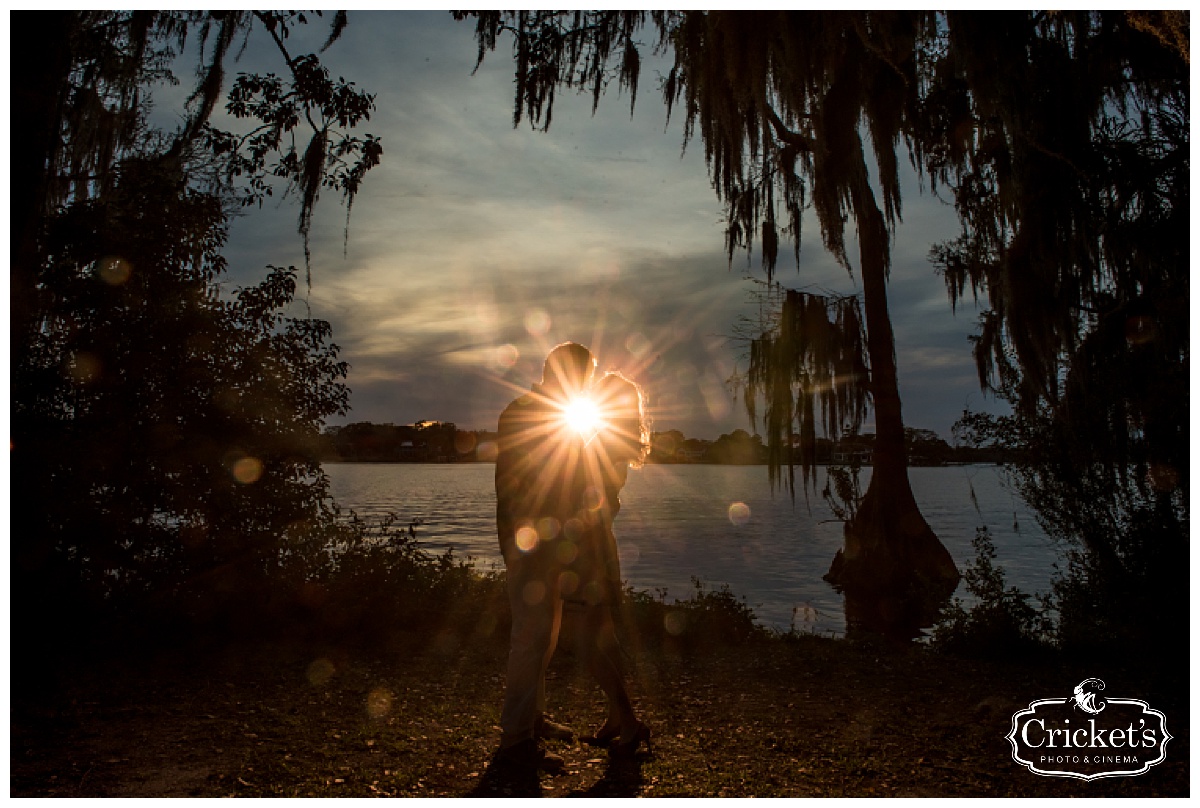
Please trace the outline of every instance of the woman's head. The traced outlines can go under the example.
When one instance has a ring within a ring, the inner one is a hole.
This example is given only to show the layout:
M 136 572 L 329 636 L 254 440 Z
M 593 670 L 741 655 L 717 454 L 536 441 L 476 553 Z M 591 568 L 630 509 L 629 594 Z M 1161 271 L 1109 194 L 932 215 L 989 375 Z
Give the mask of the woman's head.
M 624 460 L 639 467 L 649 453 L 651 445 L 650 424 L 645 408 L 645 397 L 639 385 L 617 372 L 609 371 L 592 387 L 592 397 L 603 416 L 605 427 L 600 434 L 606 452 L 611 460 L 618 461 Z

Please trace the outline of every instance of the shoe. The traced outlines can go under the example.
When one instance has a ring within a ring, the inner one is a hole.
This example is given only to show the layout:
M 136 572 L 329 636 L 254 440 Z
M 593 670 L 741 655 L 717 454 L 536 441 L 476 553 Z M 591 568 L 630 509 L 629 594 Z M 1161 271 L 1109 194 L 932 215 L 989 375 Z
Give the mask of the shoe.
M 534 734 L 536 738 L 564 741 L 568 742 L 574 739 L 574 732 L 570 727 L 550 720 L 543 716 L 539 718 L 535 724 Z
M 615 740 L 609 748 L 610 756 L 618 758 L 632 758 L 640 745 L 644 743 L 649 751 L 650 747 L 651 732 L 648 726 L 639 721 L 632 737 L 626 741 Z
M 607 748 L 619 737 L 619 727 L 607 728 L 603 727 L 595 735 L 581 736 L 580 741 L 585 744 L 595 747 L 600 747 Z
M 533 738 L 528 738 L 516 744 L 499 750 L 495 756 L 495 761 L 499 764 L 533 771 L 540 770 L 552 774 L 560 774 L 565 768 L 565 760 L 559 756 L 541 749 Z

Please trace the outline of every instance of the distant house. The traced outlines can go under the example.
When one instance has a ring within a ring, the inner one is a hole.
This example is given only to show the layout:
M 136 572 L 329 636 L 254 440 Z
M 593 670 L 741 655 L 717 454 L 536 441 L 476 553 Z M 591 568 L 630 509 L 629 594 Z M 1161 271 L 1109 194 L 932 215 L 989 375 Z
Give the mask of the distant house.
M 873 464 L 873 453 L 875 441 L 875 435 L 871 433 L 844 435 L 832 445 L 829 456 L 832 463 L 837 464 L 856 464 L 862 466 L 869 466 Z
M 863 466 L 871 465 L 873 452 L 869 449 L 858 447 L 839 447 L 834 449 L 832 456 L 832 461 L 836 464 L 847 464 L 856 463 Z

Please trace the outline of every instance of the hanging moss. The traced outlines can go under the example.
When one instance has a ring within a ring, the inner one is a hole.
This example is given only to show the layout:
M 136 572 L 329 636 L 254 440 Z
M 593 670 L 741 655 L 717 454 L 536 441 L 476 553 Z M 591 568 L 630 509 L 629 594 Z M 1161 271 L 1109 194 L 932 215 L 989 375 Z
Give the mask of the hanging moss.
M 785 465 L 788 490 L 795 497 L 795 466 L 799 464 L 803 489 L 816 485 L 816 440 L 818 427 L 829 437 L 856 431 L 866 415 L 869 397 L 869 375 L 860 303 L 857 297 L 830 297 L 786 289 L 777 323 L 750 343 L 745 403 L 751 423 L 757 423 L 758 398 L 767 402 L 762 421 L 767 438 L 769 475 L 772 486 L 782 484 Z

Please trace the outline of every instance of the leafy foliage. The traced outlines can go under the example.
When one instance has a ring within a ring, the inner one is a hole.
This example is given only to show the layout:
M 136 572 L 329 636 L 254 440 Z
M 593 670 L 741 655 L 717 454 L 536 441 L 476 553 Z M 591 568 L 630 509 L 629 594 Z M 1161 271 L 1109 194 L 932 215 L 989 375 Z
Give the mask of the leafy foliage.
M 1047 649 L 1052 632 L 1048 601 L 1038 609 L 1030 603 L 1030 596 L 1013 587 L 1006 587 L 1003 569 L 995 564 L 996 550 L 987 528 L 978 528 L 973 543 L 976 553 L 975 561 L 962 572 L 967 588 L 977 601 L 968 610 L 957 597 L 934 629 L 932 640 L 935 647 L 953 654 L 999 658 L 1023 656 Z
M 1061 544 L 1067 564 L 1053 584 L 1059 618 L 1055 638 L 1064 649 L 1091 651 L 1135 647 L 1160 657 L 1180 650 L 1172 621 L 1163 616 L 1187 614 L 1190 585 L 1188 574 L 1188 505 L 1179 477 L 1169 469 L 1148 465 L 1114 477 L 1104 464 L 1083 462 L 1079 459 L 1094 449 L 1077 447 L 1075 442 L 1089 439 L 1043 409 L 1035 418 L 1017 412 L 1004 418 L 969 412 L 955 427 L 959 437 L 970 445 L 1003 447 L 1009 454 L 1007 470 L 1019 493 L 1030 505 L 1047 534 Z
M 656 592 L 636 591 L 631 587 L 626 587 L 621 611 L 623 632 L 635 645 L 647 644 L 673 646 L 686 649 L 740 644 L 767 637 L 767 631 L 756 623 L 753 610 L 742 598 L 738 598 L 726 584 L 714 590 L 707 588 L 703 582 L 692 577 L 693 592 L 684 599 L 675 598 L 668 604 L 666 589 L 661 589 Z
M 102 199 L 76 203 L 55 220 L 51 232 L 58 249 L 45 269 L 45 285 L 55 291 L 29 361 L 18 368 L 25 395 L 14 401 L 14 416 L 37 440 L 39 500 L 70 505 L 48 509 L 42 529 L 57 537 L 54 551 L 79 570 L 97 596 L 146 591 L 153 586 L 173 586 L 221 567 L 229 575 L 265 575 L 281 545 L 301 553 L 308 523 L 328 515 L 323 475 L 314 454 L 322 420 L 348 410 L 347 365 L 338 359 L 327 322 L 283 316 L 296 291 L 295 269 L 275 269 L 259 284 L 222 297 L 212 284 L 223 271 L 224 217 L 219 200 L 185 186 L 155 163 L 130 161 L 122 167 L 115 188 Z
M 857 458 L 852 458 L 846 465 L 832 464 L 826 466 L 826 484 L 821 494 L 835 519 L 844 523 L 851 523 L 856 518 L 863 496 L 859 479 L 861 464 Z
M 316 453 L 321 423 L 348 408 L 347 371 L 325 321 L 286 315 L 296 293 L 296 269 L 271 267 L 261 282 L 231 292 L 223 288 L 226 222 L 237 199 L 270 170 L 290 183 L 337 187 L 350 197 L 379 154 L 378 144 L 338 133 L 366 120 L 374 100 L 345 82 L 332 83 L 314 56 L 292 57 L 285 45 L 289 29 L 308 20 L 299 13 L 101 11 L 14 15 L 14 28 L 47 45 L 31 59 L 47 69 L 27 90 L 32 124 L 15 142 L 40 169 L 14 201 L 14 215 L 24 224 L 13 262 L 13 425 L 14 498 L 23 504 L 13 515 L 17 594 L 39 618 L 19 627 L 22 641 L 49 642 L 41 621 L 61 631 L 102 606 L 237 610 L 263 607 L 267 580 L 286 591 L 310 575 L 336 528 L 336 515 Z M 289 80 L 241 78 L 230 101 L 250 117 L 266 115 L 280 139 L 218 144 L 207 124 L 224 88 L 224 63 L 235 40 L 258 24 L 267 29 L 287 63 Z M 199 38 L 201 61 L 183 122 L 171 132 L 146 125 L 150 84 L 175 78 L 168 71 L 190 36 Z M 280 152 L 305 122 L 330 157 L 306 168 Z M 312 185 L 303 185 L 302 219 L 317 201 Z M 252 110 L 247 82 L 272 96 Z M 346 23 L 341 14 L 334 19 L 331 42 Z M 279 111 L 290 103 L 297 112 L 294 121 Z
M 1178 646 L 1165 635 L 1163 614 L 1186 613 L 1190 469 L 1188 455 L 1190 173 L 1187 116 L 1189 97 L 1186 13 L 1061 13 L 994 19 L 985 38 L 976 18 L 950 14 L 945 49 L 935 64 L 939 93 L 930 94 L 922 139 L 932 179 L 950 184 L 963 229 L 958 239 L 935 247 L 931 256 L 945 277 L 953 303 L 970 294 L 988 304 L 974 348 L 981 384 L 1014 407 L 1012 417 L 966 414 L 955 429 L 972 445 L 999 447 L 1011 453 L 1010 473 L 1048 534 L 1062 542 L 1068 563 L 1055 588 L 1060 616 L 1057 639 L 1064 648 L 1138 647 L 1157 656 Z M 1002 82 L 981 68 L 998 60 L 1014 66 Z
M 381 140 L 367 133 L 362 139 L 346 132 L 369 118 L 374 108 L 374 97 L 341 78 L 334 82 L 315 54 L 291 57 L 284 43 L 288 30 L 286 18 L 276 13 L 258 13 L 286 61 L 292 78 L 288 83 L 273 74 L 238 74 L 229 92 L 226 109 L 235 119 L 250 121 L 251 129 L 240 134 L 205 126 L 203 135 L 206 148 L 225 159 L 226 181 L 239 183 L 242 206 L 260 204 L 273 193 L 272 179 L 284 179 L 287 189 L 298 191 L 301 199 L 298 229 L 305 241 L 306 261 L 312 216 L 322 187 L 340 192 L 349 212 L 366 172 L 379 164 L 382 154 Z M 307 145 L 297 142 L 297 126 L 306 121 L 310 129 Z
M 578 11 L 574 12 L 521 11 L 517 12 L 476 12 L 476 35 L 479 46 L 477 68 L 488 52 L 495 49 L 500 35 L 506 33 L 514 36 L 515 83 L 516 87 L 513 125 L 519 125 L 523 117 L 547 131 L 551 123 L 556 90 L 560 86 L 592 94 L 594 112 L 608 86 L 615 78 L 619 88 L 630 91 L 631 112 L 635 103 L 641 64 L 639 42 L 633 38 L 646 23 L 647 13 L 639 11 Z M 666 47 L 674 14 L 667 12 L 651 12 L 661 34 L 657 48 Z M 468 12 L 454 12 L 455 19 L 463 20 Z
M 46 37 L 52 56 L 43 67 L 45 85 L 35 89 L 34 101 L 45 110 L 45 127 L 22 133 L 29 148 L 45 152 L 44 172 L 33 183 L 31 198 L 19 215 L 32 215 L 32 232 L 41 233 L 44 218 L 72 200 L 95 198 L 112 189 L 118 167 L 126 157 L 145 156 L 147 148 L 187 171 L 195 182 L 220 195 L 236 195 L 243 205 L 261 203 L 277 180 L 301 196 L 299 227 L 308 257 L 307 231 L 322 187 L 340 192 L 349 209 L 366 173 L 381 161 L 382 147 L 378 137 L 353 135 L 348 131 L 370 118 L 375 98 L 342 79 L 333 82 L 315 55 L 292 55 L 286 43 L 292 29 L 309 21 L 303 12 L 94 11 L 15 16 L 16 34 Z M 227 111 L 251 125 L 245 133 L 218 131 L 208 123 L 225 87 L 225 63 L 238 36 L 247 42 L 256 26 L 269 34 L 287 68 L 286 77 L 239 74 L 229 95 Z M 149 89 L 154 82 L 179 83 L 170 70 L 191 37 L 198 39 L 201 56 L 185 119 L 175 131 L 147 132 L 145 122 L 151 101 Z M 30 246 L 17 263 L 18 282 L 32 287 L 36 247 Z M 30 289 L 17 287 L 15 326 L 24 327 L 33 321 L 24 296 Z M 345 13 L 337 14 L 331 26 L 327 48 L 346 26 Z
M 344 643 L 358 639 L 377 644 L 399 630 L 422 632 L 436 630 L 467 638 L 505 636 L 508 628 L 498 620 L 507 614 L 507 597 L 500 575 L 478 572 L 467 558 L 458 557 L 450 549 L 437 555 L 396 525 L 396 515 L 387 516 L 376 526 L 366 525 L 353 514 L 326 532 L 329 552 L 313 557 L 320 559 L 300 587 L 301 620 L 317 631 Z
M 933 181 L 949 183 L 963 229 L 958 239 L 936 246 L 931 254 L 955 303 L 969 292 L 988 303 L 974 347 L 982 385 L 999 393 L 1028 418 L 1051 417 L 1073 434 L 1069 461 L 1082 468 L 1103 465 L 1116 488 L 1130 469 L 1142 474 L 1146 463 L 1167 466 L 1186 478 L 1188 314 L 1189 239 L 1188 78 L 1186 58 L 1145 33 L 1144 20 L 1127 14 L 1065 13 L 1001 17 L 987 24 L 990 37 L 982 36 L 979 17 L 950 14 L 944 48 L 931 66 L 939 91 L 930 94 L 918 136 Z M 1011 64 L 1001 83 L 984 65 Z

